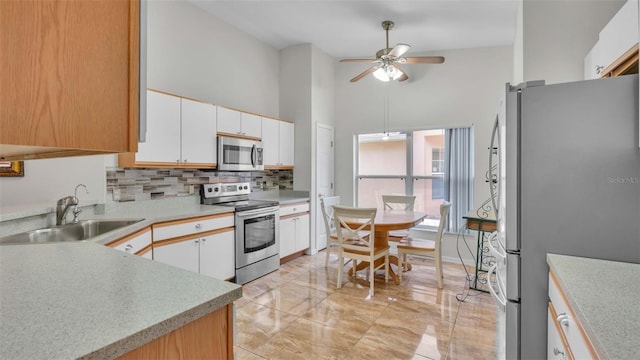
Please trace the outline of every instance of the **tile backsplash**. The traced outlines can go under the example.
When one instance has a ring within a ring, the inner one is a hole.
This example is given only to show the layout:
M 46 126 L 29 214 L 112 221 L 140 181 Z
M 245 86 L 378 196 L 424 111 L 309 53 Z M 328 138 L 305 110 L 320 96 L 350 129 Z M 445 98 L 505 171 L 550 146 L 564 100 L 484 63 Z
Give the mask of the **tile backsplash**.
M 171 197 L 194 196 L 199 196 L 200 185 L 209 183 L 250 182 L 252 192 L 275 190 L 293 190 L 293 170 L 269 170 L 253 172 L 237 172 L 209 171 L 194 169 L 154 169 L 124 168 L 106 168 L 107 199 L 117 202 L 162 199 Z

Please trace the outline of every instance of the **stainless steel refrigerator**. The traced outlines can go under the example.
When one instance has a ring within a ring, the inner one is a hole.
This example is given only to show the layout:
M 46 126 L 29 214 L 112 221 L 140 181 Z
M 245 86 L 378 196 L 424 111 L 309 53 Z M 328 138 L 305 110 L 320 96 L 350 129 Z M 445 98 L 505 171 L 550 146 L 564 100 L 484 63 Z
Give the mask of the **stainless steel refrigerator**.
M 497 353 L 499 358 L 514 359 L 546 359 L 548 280 L 547 253 L 554 253 L 627 262 L 640 263 L 640 169 L 638 95 L 638 75 L 628 75 L 620 77 L 547 85 L 540 81 L 513 86 L 507 84 L 498 112 L 491 148 L 492 199 L 498 220 L 498 229 L 489 243 L 497 261 L 490 271 L 491 291 L 497 300 Z M 598 291 L 598 284 L 593 284 L 594 291 Z

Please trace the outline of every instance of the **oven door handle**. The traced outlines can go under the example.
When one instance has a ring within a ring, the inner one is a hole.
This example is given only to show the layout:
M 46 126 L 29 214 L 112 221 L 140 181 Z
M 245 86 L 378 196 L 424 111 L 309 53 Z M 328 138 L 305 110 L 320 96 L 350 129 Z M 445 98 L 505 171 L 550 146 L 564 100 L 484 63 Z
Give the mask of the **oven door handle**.
M 237 212 L 236 213 L 236 217 L 240 217 L 261 216 L 266 215 L 270 215 L 272 214 L 277 215 L 277 213 L 279 209 L 279 207 L 271 207 L 269 208 L 264 208 L 260 209 Z

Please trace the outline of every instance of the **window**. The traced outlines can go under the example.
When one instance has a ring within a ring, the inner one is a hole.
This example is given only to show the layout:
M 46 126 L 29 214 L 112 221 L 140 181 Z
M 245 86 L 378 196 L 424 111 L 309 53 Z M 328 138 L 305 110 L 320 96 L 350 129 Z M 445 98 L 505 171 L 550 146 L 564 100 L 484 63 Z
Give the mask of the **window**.
M 453 203 L 450 218 L 462 216 L 470 210 L 473 181 L 472 162 L 466 161 L 462 165 L 470 167 L 465 171 L 460 172 L 460 166 L 456 165 L 454 170 L 457 174 L 452 182 L 452 171 L 446 171 L 454 163 L 459 163 L 457 158 L 461 156 L 465 159 L 472 158 L 471 150 L 471 129 L 465 127 L 466 134 L 453 137 L 458 129 L 441 129 L 383 134 L 358 134 L 357 195 L 357 206 L 382 208 L 382 194 L 416 195 L 415 209 L 430 214 L 420 226 L 437 227 L 440 219 L 439 206 L 445 199 Z M 458 221 L 449 220 L 450 230 L 457 231 Z M 463 197 L 458 195 L 461 177 L 462 174 L 462 186 L 466 186 Z M 462 214 L 453 214 L 456 207 L 462 210 Z M 462 154 L 459 148 L 463 148 Z M 464 146 L 459 145 L 464 142 Z

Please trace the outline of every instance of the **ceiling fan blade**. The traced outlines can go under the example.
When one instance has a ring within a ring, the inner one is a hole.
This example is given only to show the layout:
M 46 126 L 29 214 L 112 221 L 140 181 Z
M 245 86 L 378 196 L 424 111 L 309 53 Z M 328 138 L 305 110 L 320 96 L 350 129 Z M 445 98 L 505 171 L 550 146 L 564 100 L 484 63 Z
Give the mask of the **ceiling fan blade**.
M 350 80 L 350 82 L 355 82 L 368 75 L 369 74 L 373 73 L 375 71 L 380 67 L 378 66 L 373 66 L 359 74 Z
M 338 61 L 341 62 L 373 62 L 377 60 L 375 59 L 342 59 Z
M 437 64 L 444 63 L 445 59 L 444 57 L 440 56 L 427 56 L 425 57 L 408 57 L 404 58 L 405 60 L 401 63 L 414 64 L 422 63 L 431 64 Z
M 399 57 L 401 56 L 408 51 L 411 47 L 410 45 L 406 44 L 399 43 L 387 54 L 390 56 L 395 57 Z
M 394 65 L 396 68 L 401 74 L 401 75 L 397 80 L 400 82 L 408 80 L 409 77 L 408 76 L 404 70 L 397 64 L 394 64 Z

